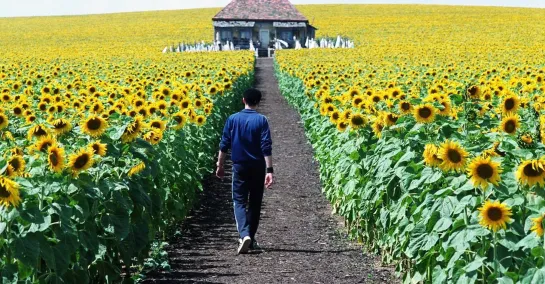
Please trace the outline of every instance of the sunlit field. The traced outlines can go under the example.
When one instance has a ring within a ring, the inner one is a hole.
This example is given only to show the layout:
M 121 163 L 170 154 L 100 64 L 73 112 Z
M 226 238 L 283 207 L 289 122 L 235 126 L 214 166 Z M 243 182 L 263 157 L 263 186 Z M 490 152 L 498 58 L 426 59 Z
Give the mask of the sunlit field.
M 311 5 L 297 7 L 318 29 L 318 37 L 344 36 L 355 41 L 356 49 L 279 51 L 275 58 L 280 87 L 286 97 L 300 112 L 320 166 L 323 190 L 337 214 L 344 217 L 351 236 L 382 255 L 384 262 L 396 265 L 402 279 L 408 282 L 492 282 L 499 278 L 503 283 L 539 281 L 545 278 L 543 228 L 545 209 L 545 98 L 545 9 L 400 5 Z M 255 60 L 251 52 L 161 54 L 164 46 L 213 40 L 212 18 L 219 9 L 202 9 L 81 16 L 14 18 L 0 18 L 0 272 L 5 282 L 96 282 L 107 278 L 116 283 L 124 272 L 143 269 L 158 250 L 154 240 L 164 238 L 169 225 L 186 217 L 204 175 L 210 171 L 224 119 L 239 107 L 241 91 L 252 85 Z
M 544 10 L 532 9 L 484 8 L 425 6 L 309 6 L 300 8 L 318 25 L 321 34 L 333 37 L 338 33 L 354 39 L 358 47 L 354 50 L 308 50 L 279 52 L 276 58 L 281 88 L 290 101 L 300 110 L 319 161 L 324 191 L 337 213 L 345 217 L 351 235 L 381 253 L 385 261 L 395 263 L 405 281 L 472 283 L 476 281 L 491 282 L 500 277 L 501 283 L 541 281 L 543 260 L 543 218 L 545 211 L 545 152 L 544 71 Z

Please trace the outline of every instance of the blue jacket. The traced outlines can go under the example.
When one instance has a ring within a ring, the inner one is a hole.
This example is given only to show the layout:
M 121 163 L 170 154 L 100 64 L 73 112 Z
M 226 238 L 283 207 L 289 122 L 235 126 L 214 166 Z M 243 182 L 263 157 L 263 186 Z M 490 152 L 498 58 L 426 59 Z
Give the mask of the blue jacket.
M 231 158 L 233 162 L 237 164 L 264 161 L 264 156 L 272 156 L 272 142 L 269 125 L 266 117 L 258 113 L 255 110 L 245 109 L 232 115 L 227 119 L 220 144 L 220 150 L 225 153 L 231 148 Z

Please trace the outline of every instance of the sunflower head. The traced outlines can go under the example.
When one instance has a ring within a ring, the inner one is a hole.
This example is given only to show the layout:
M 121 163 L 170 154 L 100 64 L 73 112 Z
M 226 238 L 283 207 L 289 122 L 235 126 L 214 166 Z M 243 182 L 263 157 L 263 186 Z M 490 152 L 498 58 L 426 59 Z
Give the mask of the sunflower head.
M 66 119 L 61 118 L 56 120 L 55 120 L 50 124 L 53 126 L 53 130 L 57 135 L 61 135 L 68 132 L 72 129 L 72 125 L 70 121 Z
M 506 96 L 503 101 L 502 104 L 502 113 L 504 114 L 508 114 L 516 112 L 519 109 L 520 105 L 520 99 L 517 95 L 513 94 L 509 94 L 511 95 Z
M 435 108 L 430 104 L 424 104 L 426 105 L 421 105 L 416 107 L 413 112 L 413 114 L 417 122 L 422 123 L 430 123 L 434 121 L 435 117 Z
M 356 130 L 361 128 L 365 126 L 366 122 L 366 119 L 364 115 L 360 113 L 353 113 L 351 116 L 349 121 L 351 129 Z
M 128 173 L 128 176 L 131 177 L 143 171 L 145 168 L 146 167 L 144 162 L 141 162 L 131 168 Z
M 93 115 L 88 118 L 83 120 L 81 127 L 82 131 L 92 137 L 98 137 L 102 135 L 105 131 L 108 125 L 108 124 L 107 120 L 106 120 L 100 116 L 94 115 Z
M 162 120 L 158 119 L 153 119 L 149 124 L 150 127 L 153 128 L 158 129 L 162 131 L 164 131 L 166 128 L 166 122 Z
M 124 143 L 127 143 L 132 141 L 136 139 L 142 130 L 144 126 L 144 124 L 141 116 L 137 116 L 135 117 L 134 117 L 132 122 L 127 126 L 121 138 Z
M 488 188 L 489 182 L 497 186 L 500 179 L 500 174 L 503 173 L 499 163 L 491 160 L 490 157 L 485 158 L 483 157 L 476 157 L 469 165 L 467 171 L 475 187 L 480 187 L 484 190 Z
M 174 123 L 174 127 L 172 127 L 176 130 L 178 130 L 184 127 L 184 126 L 187 121 L 187 116 L 184 114 L 180 112 L 178 112 L 172 116 L 172 119 Z
M 337 110 L 331 113 L 330 114 L 330 121 L 334 124 L 336 124 L 339 119 L 341 119 L 341 113 Z
M 376 137 L 380 139 L 382 136 L 382 132 L 385 126 L 382 119 L 377 119 L 373 122 L 372 129 Z
M 157 129 L 153 129 L 149 131 L 142 136 L 143 139 L 148 142 L 152 145 L 156 145 L 161 141 L 163 137 L 163 133 L 161 130 Z
M 524 185 L 533 186 L 537 184 L 542 187 L 545 186 L 545 160 L 526 160 L 521 163 L 518 167 L 515 175 L 520 184 Z
M 384 123 L 386 126 L 390 126 L 395 125 L 397 121 L 399 118 L 399 116 L 393 113 L 386 113 L 384 116 Z
M 423 156 L 425 164 L 431 167 L 436 167 L 440 165 L 443 161 L 438 157 L 439 148 L 436 145 L 432 144 L 426 144 L 424 148 Z
M 480 224 L 484 227 L 489 229 L 495 232 L 502 228 L 505 229 L 507 224 L 511 221 L 510 215 L 512 215 L 511 210 L 508 206 L 498 201 L 493 201 L 488 200 L 479 208 L 480 214 Z
M 29 129 L 27 138 L 30 140 L 32 140 L 32 138 L 40 138 L 46 136 L 48 136 L 49 133 L 47 128 L 44 126 L 40 124 L 38 124 Z
M 530 230 L 535 233 L 538 237 L 543 237 L 544 233 L 543 221 L 545 218 L 545 214 L 541 214 L 539 217 L 533 218 L 531 219 L 533 224 L 533 225 Z
M 411 113 L 411 112 L 413 108 L 411 104 L 407 101 L 400 101 L 398 107 L 400 113 L 403 114 L 407 114 Z
M 347 123 L 344 119 L 340 119 L 337 123 L 336 127 L 339 132 L 345 132 L 349 125 L 349 123 Z
M 21 176 L 24 172 L 26 165 L 26 164 L 22 156 L 18 155 L 13 155 L 8 161 L 8 176 Z
M 181 101 L 179 106 L 181 110 L 185 110 L 191 108 L 192 105 L 191 100 L 186 98 Z
M 461 172 L 465 167 L 466 162 L 468 154 L 462 146 L 457 142 L 448 140 L 443 142 L 440 147 L 438 153 L 438 157 L 443 161 L 439 166 L 443 171 L 454 171 Z
M 69 162 L 68 166 L 74 175 L 78 175 L 79 173 L 88 169 L 93 165 L 93 155 L 92 151 L 88 148 L 84 148 L 69 156 Z
M 58 172 L 56 173 L 62 172 L 63 169 L 65 165 L 65 153 L 63 148 L 60 148 L 56 145 L 52 145 L 54 146 L 49 147 L 48 152 L 48 159 L 47 157 L 49 168 L 54 172 Z
M 198 115 L 197 117 L 196 115 L 195 121 L 196 125 L 201 126 L 203 126 L 204 125 L 206 121 L 206 117 L 202 115 Z
M 502 119 L 501 124 L 500 126 L 502 131 L 510 135 L 515 135 L 517 131 L 520 127 L 520 119 L 518 115 L 509 115 Z
M 536 143 L 537 137 L 535 137 L 529 132 L 525 132 L 527 133 L 520 134 L 518 140 L 519 138 L 519 146 L 520 144 L 522 148 L 532 148 Z
M 451 112 L 452 109 L 450 100 L 442 100 L 438 103 L 440 103 L 442 107 L 443 108 L 438 111 L 439 115 L 444 116 L 448 116 Z
M 15 207 L 18 206 L 21 200 L 19 192 L 19 185 L 15 182 L 5 177 L 0 177 L 0 206 L 6 207 L 13 206 Z
M 481 97 L 482 92 L 479 86 L 472 86 L 467 89 L 468 96 L 473 99 L 477 99 Z
M 48 148 L 56 144 L 56 142 L 52 137 L 48 136 L 43 136 L 45 137 L 42 137 L 35 143 L 34 148 L 36 150 L 44 153 L 47 152 Z
M 105 156 L 107 152 L 107 145 L 98 141 L 96 141 L 89 144 L 89 148 L 92 149 L 93 153 L 98 155 L 101 156 Z

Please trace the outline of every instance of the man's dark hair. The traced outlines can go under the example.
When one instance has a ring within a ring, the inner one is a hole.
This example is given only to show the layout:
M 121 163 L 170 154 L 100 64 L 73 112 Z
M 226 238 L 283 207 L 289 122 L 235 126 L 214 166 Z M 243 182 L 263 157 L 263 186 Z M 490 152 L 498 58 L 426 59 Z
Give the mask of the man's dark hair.
M 258 90 L 254 88 L 250 88 L 245 91 L 243 95 L 244 98 L 246 103 L 250 106 L 256 106 L 260 103 L 262 96 L 261 92 Z

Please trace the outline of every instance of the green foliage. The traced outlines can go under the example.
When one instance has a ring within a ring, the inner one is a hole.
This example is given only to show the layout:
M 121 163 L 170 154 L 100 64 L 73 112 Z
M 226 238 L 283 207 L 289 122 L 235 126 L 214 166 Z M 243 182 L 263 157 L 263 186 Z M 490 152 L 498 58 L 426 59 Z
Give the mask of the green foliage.
M 301 80 L 281 71 L 277 66 L 277 75 L 281 91 L 290 103 L 300 112 L 307 136 L 314 148 L 316 159 L 320 165 L 320 176 L 323 186 L 323 193 L 332 204 L 334 213 L 343 217 L 350 235 L 367 245 L 370 250 L 381 254 L 384 262 L 395 264 L 405 283 L 494 283 L 544 283 L 545 274 L 543 241 L 529 230 L 532 225 L 531 218 L 540 216 L 545 206 L 545 195 L 539 190 L 529 192 L 527 187 L 519 186 L 513 173 L 521 160 L 543 155 L 543 146 L 531 150 L 519 148 L 515 137 L 505 136 L 498 148 L 507 155 L 502 160 L 503 173 L 502 180 L 494 190 L 483 191 L 474 187 L 465 173 L 456 174 L 444 173 L 438 169 L 424 166 L 422 155 L 425 143 L 443 141 L 447 138 L 464 140 L 467 135 L 478 147 L 472 151 L 481 151 L 490 147 L 488 138 L 478 134 L 478 128 L 470 128 L 461 133 L 457 130 L 462 126 L 459 121 L 437 121 L 440 130 L 433 132 L 426 127 L 402 118 L 389 130 L 384 130 L 381 139 L 377 139 L 369 128 L 353 131 L 339 132 L 326 116 L 321 115 L 313 100 L 305 95 L 305 87 Z M 502 200 L 511 207 L 514 221 L 496 234 L 479 225 L 478 209 L 486 199 Z
M 203 179 L 210 172 L 225 118 L 239 107 L 242 92 L 253 83 L 253 74 L 237 78 L 232 89 L 214 97 L 216 107 L 202 128 L 192 124 L 178 131 L 165 131 L 161 142 L 154 146 L 140 139 L 130 144 L 124 144 L 119 141 L 125 127 L 113 127 L 102 141 L 108 145 L 108 156 L 103 158 L 99 164 L 75 178 L 69 175 L 37 175 L 29 179 L 17 178 L 21 191 L 22 202 L 18 207 L 8 209 L 0 207 L 0 283 L 116 283 L 122 281 L 122 273 L 126 273 L 128 279 L 135 270 L 157 266 L 168 267 L 163 250 L 164 245 L 154 242 L 156 235 L 165 240 L 167 230 L 172 224 L 181 220 L 188 214 Z M 132 165 L 140 159 L 146 166 L 142 173 L 128 177 L 127 173 Z M 29 163 L 34 173 L 47 172 L 47 164 L 39 160 L 34 160 Z M 87 141 L 76 141 L 83 147 Z

